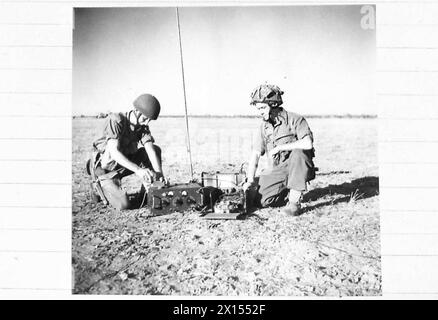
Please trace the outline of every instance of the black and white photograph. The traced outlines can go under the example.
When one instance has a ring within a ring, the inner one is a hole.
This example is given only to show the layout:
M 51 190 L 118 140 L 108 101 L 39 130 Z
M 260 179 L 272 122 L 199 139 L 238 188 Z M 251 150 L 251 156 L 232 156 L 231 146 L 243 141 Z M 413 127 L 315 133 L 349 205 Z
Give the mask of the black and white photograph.
M 376 5 L 296 5 L 144 7 L 74 7 L 72 57 L 72 293 L 82 295 L 115 295 L 311 297 L 382 296 L 379 194 L 378 124 L 376 97 Z

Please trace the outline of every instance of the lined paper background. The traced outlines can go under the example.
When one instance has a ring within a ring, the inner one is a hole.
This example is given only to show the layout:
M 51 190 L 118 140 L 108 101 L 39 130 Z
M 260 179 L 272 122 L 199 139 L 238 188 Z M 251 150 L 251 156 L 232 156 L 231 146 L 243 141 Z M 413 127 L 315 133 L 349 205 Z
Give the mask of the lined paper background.
M 0 150 L 0 165 L 2 169 L 0 180 L 0 298 L 71 298 L 72 273 L 71 268 L 71 123 L 72 44 L 73 7 L 132 6 L 162 5 L 174 6 L 177 2 L 124 1 L 0 0 Z M 396 1 L 382 0 L 377 2 L 377 102 L 379 106 L 379 157 L 383 293 L 383 298 L 438 298 L 438 188 L 438 161 L 436 157 L 438 146 L 438 4 L 434 1 Z M 184 1 L 188 5 L 244 4 L 263 2 L 207 1 Z M 287 1 L 268 4 L 334 4 L 330 1 Z M 364 1 L 350 0 L 335 3 L 348 4 L 360 4 Z

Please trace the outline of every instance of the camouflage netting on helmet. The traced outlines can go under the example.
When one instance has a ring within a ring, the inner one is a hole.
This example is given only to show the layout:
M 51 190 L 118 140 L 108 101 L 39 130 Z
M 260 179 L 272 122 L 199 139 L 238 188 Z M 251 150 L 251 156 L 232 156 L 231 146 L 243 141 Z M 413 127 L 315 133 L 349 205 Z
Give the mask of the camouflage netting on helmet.
M 279 106 L 283 103 L 281 95 L 284 93 L 278 86 L 269 84 L 262 84 L 253 90 L 251 94 L 251 100 L 250 104 L 255 105 L 253 104 L 260 103 L 267 103 L 271 106 Z

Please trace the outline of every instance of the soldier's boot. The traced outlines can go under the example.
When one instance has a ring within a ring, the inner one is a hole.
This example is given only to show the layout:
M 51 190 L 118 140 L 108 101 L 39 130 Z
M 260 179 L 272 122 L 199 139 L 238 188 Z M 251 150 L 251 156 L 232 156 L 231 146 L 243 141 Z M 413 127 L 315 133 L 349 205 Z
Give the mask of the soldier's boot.
M 93 203 L 97 203 L 101 201 L 101 199 L 95 186 L 95 182 L 94 181 L 89 184 L 89 192 L 90 198 Z M 92 168 L 92 159 L 88 159 L 86 162 L 85 167 L 85 172 L 90 176 L 92 176 L 93 169 Z M 94 180 L 94 177 L 91 178 Z
M 105 196 L 101 185 L 101 182 L 97 176 L 94 169 L 94 157 L 92 158 L 87 160 L 85 168 L 86 169 L 86 173 L 91 176 L 91 180 L 89 192 L 91 201 L 94 203 L 97 203 L 102 201 L 105 205 L 109 203 Z
M 291 216 L 298 216 L 300 213 L 301 207 L 300 203 L 289 203 L 289 204 L 285 206 L 282 210 L 282 212 L 284 215 Z
M 92 181 L 89 185 L 89 194 L 90 198 L 93 203 L 97 203 L 101 200 L 96 190 L 95 189 L 93 182 Z M 91 160 L 92 159 L 88 159 L 86 162 L 85 167 L 85 172 L 90 176 L 92 175 Z
M 287 205 L 281 210 L 281 213 L 286 215 L 289 216 L 297 216 L 300 214 L 301 208 L 301 203 L 302 193 L 298 191 L 291 189 L 290 188 L 289 195 L 289 201 Z
M 92 163 L 91 159 L 88 159 L 86 162 L 85 166 L 85 170 L 87 174 L 91 176 L 92 172 L 92 168 L 91 167 Z
M 91 184 L 90 182 L 89 192 L 91 201 L 94 203 L 98 203 L 102 200 L 99 195 L 95 187 L 93 181 Z

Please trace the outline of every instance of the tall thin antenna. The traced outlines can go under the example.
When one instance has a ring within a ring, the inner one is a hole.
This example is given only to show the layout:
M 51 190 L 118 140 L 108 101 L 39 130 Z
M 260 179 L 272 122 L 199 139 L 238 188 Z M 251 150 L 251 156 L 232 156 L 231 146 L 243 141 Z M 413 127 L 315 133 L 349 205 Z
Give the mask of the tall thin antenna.
M 190 140 L 189 129 L 188 116 L 187 107 L 186 94 L 185 81 L 184 72 L 183 55 L 182 50 L 181 35 L 180 26 L 179 11 L 177 6 L 176 8 L 176 14 L 178 30 L 179 47 L 180 51 L 181 68 L 182 76 L 182 80 L 184 97 L 185 113 L 186 128 L 187 142 L 187 151 L 189 156 L 190 166 L 191 181 L 195 180 L 194 179 L 193 174 L 193 168 L 191 150 Z

